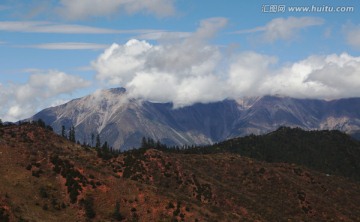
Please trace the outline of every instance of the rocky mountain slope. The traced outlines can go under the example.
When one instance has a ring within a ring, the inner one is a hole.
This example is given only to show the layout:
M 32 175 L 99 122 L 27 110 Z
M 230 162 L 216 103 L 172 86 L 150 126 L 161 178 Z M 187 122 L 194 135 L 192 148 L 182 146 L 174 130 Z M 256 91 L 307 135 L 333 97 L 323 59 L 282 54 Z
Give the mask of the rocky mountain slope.
M 48 130 L 32 124 L 18 125 L 0 127 L 0 221 L 165 221 L 360 221 L 360 185 L 343 177 L 326 175 L 292 163 L 270 163 L 259 161 L 231 153 L 199 154 L 177 153 L 152 149 L 140 149 L 119 154 L 107 160 L 99 158 L 94 148 L 82 147 L 63 138 Z
M 102 141 L 108 141 L 114 148 L 123 150 L 140 146 L 139 142 L 142 137 L 149 137 L 170 145 L 199 144 L 207 144 L 221 141 L 230 138 L 252 134 L 262 134 L 276 129 L 280 126 L 300 127 L 304 129 L 337 129 L 352 134 L 360 133 L 360 98 L 345 99 L 330 101 L 302 99 L 297 99 L 286 97 L 267 96 L 259 98 L 247 98 L 239 100 L 228 100 L 206 104 L 197 104 L 177 109 L 173 109 L 170 103 L 163 104 L 137 100 L 127 100 L 126 91 L 122 87 L 108 90 L 99 91 L 91 95 L 71 101 L 62 105 L 46 109 L 33 116 L 30 120 L 42 119 L 53 127 L 56 132 L 60 134 L 63 124 L 68 130 L 72 125 L 76 128 L 77 139 L 81 142 L 92 143 L 91 135 L 100 134 Z

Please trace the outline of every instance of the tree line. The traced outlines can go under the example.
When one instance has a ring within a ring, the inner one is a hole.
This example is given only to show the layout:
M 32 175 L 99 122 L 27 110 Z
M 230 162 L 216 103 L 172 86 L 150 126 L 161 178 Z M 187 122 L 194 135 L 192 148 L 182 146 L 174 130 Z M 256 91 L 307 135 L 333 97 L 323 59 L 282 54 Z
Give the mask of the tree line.
M 109 144 L 106 140 L 103 144 L 101 141 L 100 134 L 96 134 L 92 133 L 91 136 L 91 144 L 88 143 L 84 140 L 82 144 L 83 147 L 88 148 L 94 148 L 97 152 L 98 157 L 107 160 L 117 156 L 122 152 L 119 150 L 115 149 L 109 145 Z M 66 138 L 67 139 L 72 142 L 80 144 L 80 143 L 76 138 L 76 131 L 74 126 L 71 126 L 67 134 L 67 131 L 64 125 L 62 125 L 61 132 L 62 137 Z

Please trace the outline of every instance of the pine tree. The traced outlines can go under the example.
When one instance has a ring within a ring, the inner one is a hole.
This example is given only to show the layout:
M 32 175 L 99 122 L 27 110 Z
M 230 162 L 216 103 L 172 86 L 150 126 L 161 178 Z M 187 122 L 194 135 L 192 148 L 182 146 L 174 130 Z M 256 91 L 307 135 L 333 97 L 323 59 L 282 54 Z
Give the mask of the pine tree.
M 111 159 L 112 155 L 111 155 L 109 146 L 106 140 L 102 147 L 101 152 L 101 157 L 106 160 Z
M 40 118 L 40 120 L 39 118 L 37 122 L 38 126 L 39 126 L 43 128 L 47 127 L 46 126 L 45 122 Z
M 107 141 L 105 141 L 105 142 L 102 147 L 102 149 L 105 151 L 103 152 L 108 152 L 109 151 L 109 147 Z
M 62 137 L 67 138 L 66 134 L 66 130 L 64 125 L 62 125 L 62 132 L 61 130 L 62 134 L 61 133 Z
M 75 129 L 73 125 L 70 129 L 69 136 L 69 140 L 73 142 L 76 142 Z
M 148 146 L 148 145 L 147 141 L 145 137 L 142 137 L 141 146 L 141 148 L 147 148 Z
M 75 128 L 73 126 L 73 142 L 77 141 L 76 140 Z
M 101 144 L 100 138 L 99 134 L 97 134 L 96 139 L 96 148 L 100 148 Z
M 154 148 L 155 147 L 155 143 L 153 139 L 149 137 L 147 140 L 147 148 Z
M 93 132 L 91 135 L 91 146 L 94 147 L 94 142 L 95 136 Z

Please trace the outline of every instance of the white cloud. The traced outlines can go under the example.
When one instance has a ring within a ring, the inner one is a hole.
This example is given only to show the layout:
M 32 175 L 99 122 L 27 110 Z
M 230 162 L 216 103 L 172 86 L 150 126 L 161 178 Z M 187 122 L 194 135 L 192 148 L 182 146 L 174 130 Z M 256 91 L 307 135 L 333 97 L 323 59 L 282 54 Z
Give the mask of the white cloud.
M 269 77 L 272 72 L 269 67 L 277 62 L 277 58 L 259 54 L 254 52 L 246 52 L 238 55 L 234 58 L 232 63 L 229 64 L 229 71 L 227 77 L 226 85 L 230 90 L 228 97 L 236 98 L 243 96 L 256 96 L 260 93 L 258 92 L 260 83 Z
M 67 19 L 84 19 L 90 17 L 97 17 L 104 16 L 109 17 L 110 15 L 119 14 L 123 12 L 130 14 L 141 12 L 152 14 L 161 17 L 174 15 L 175 11 L 174 4 L 172 0 L 145 0 L 147 1 L 139 0 L 105 0 L 107 1 L 99 0 L 60 0 L 60 5 L 58 9 L 59 14 L 63 17 Z
M 65 42 L 61 43 L 45 43 L 41 44 L 31 45 L 21 46 L 23 47 L 36 48 L 40 49 L 57 50 L 95 50 L 104 49 L 108 47 L 110 45 L 100 44 L 91 43 L 71 42 Z
M 159 46 L 153 47 L 144 54 L 145 60 L 145 69 L 152 70 L 159 70 L 160 72 L 175 73 L 185 76 L 194 76 L 208 74 L 213 70 L 221 56 L 218 47 L 208 45 L 207 41 L 213 37 L 218 31 L 226 25 L 227 21 L 225 18 L 212 18 L 201 21 L 200 26 L 197 30 L 188 37 L 182 40 L 168 44 L 164 44 Z
M 314 17 L 289 17 L 287 18 L 276 18 L 267 23 L 265 26 L 257 27 L 253 29 L 247 30 L 243 30 L 235 32 L 239 34 L 246 33 L 251 33 L 262 32 L 261 39 L 265 42 L 274 42 L 278 40 L 289 40 L 293 39 L 300 30 L 309 27 L 314 26 L 318 26 L 324 24 L 324 20 L 320 18 Z
M 331 92 L 324 92 L 324 95 L 320 95 L 318 96 L 326 97 L 331 96 L 336 98 L 343 97 L 347 97 L 360 96 L 360 57 L 353 57 L 345 53 L 344 53 L 339 56 L 337 55 L 330 55 L 325 58 L 322 65 L 319 69 L 314 70 L 307 76 L 306 82 L 311 82 L 316 83 L 326 88 L 331 89 Z
M 245 96 L 252 96 L 275 95 L 277 94 L 299 98 L 334 99 L 349 97 L 360 97 L 360 57 L 353 57 L 346 53 L 341 54 L 321 55 L 314 55 L 300 61 L 275 68 L 276 58 L 263 55 L 253 52 L 240 55 L 230 66 L 230 71 L 228 77 L 228 84 L 224 85 L 233 91 L 229 92 L 228 97 L 233 98 L 237 98 Z
M 233 55 L 229 55 L 218 47 L 206 43 L 221 28 L 226 25 L 226 20 L 222 18 L 213 18 L 201 22 L 198 30 L 187 37 L 174 42 L 156 45 L 152 45 L 146 41 L 132 40 L 123 45 L 114 44 L 103 53 L 91 64 L 97 72 L 96 79 L 127 88 L 130 97 L 160 102 L 173 102 L 175 107 L 180 107 L 199 102 L 209 102 L 222 100 L 226 98 L 240 98 L 246 96 L 257 96 L 278 94 L 300 98 L 318 98 L 331 99 L 354 96 L 360 96 L 360 57 L 354 57 L 344 53 L 340 55 L 314 55 L 300 61 L 284 65 L 278 64 L 278 58 L 253 52 L 244 52 Z
M 120 34 L 125 33 L 132 34 L 130 33 L 136 34 L 140 34 L 156 32 L 160 32 L 163 30 L 151 30 L 143 29 L 125 30 L 107 29 L 81 25 L 56 23 L 44 21 L 0 21 L 0 31 L 16 32 L 37 33 L 44 33 L 79 34 Z
M 144 66 L 145 60 L 143 56 L 152 46 L 148 43 L 144 41 L 130 40 L 125 45 L 121 46 L 117 44 L 113 44 L 112 46 L 105 50 L 93 64 L 93 67 L 98 71 L 97 78 L 101 80 L 106 80 L 113 84 L 120 84 L 127 81 L 133 77 L 131 76 L 138 71 Z
M 45 108 L 53 103 L 54 99 L 58 98 L 59 95 L 70 94 L 81 88 L 88 87 L 91 83 L 81 78 L 54 70 L 45 71 L 37 70 L 32 70 L 32 73 L 26 83 L 22 84 L 12 84 L 8 86 L 0 85 L 0 100 L 2 103 L 2 113 L 0 113 L 3 120 L 9 121 L 13 121 L 29 117 L 41 108 Z
M 325 56 L 311 56 L 301 61 L 283 67 L 267 78 L 261 81 L 259 93 L 260 95 L 269 94 L 280 94 L 300 98 L 310 98 L 333 99 L 348 97 L 356 97 L 360 96 L 360 57 L 354 57 L 344 53 L 339 55 L 334 54 Z
M 208 85 L 218 86 L 218 77 L 212 73 L 217 69 L 217 65 L 221 59 L 221 54 L 218 47 L 206 45 L 206 41 L 215 35 L 219 29 L 226 25 L 227 20 L 223 18 L 212 18 L 201 22 L 198 30 L 185 39 L 180 39 L 176 42 L 155 46 L 143 41 L 131 40 L 124 45 L 114 44 L 103 53 L 99 57 L 92 65 L 97 72 L 97 79 L 108 82 L 112 84 L 119 84 L 124 86 L 129 90 L 130 96 L 140 98 L 148 99 L 153 101 L 164 102 L 173 101 L 176 106 L 183 106 L 199 101 L 205 102 L 213 100 L 214 95 L 219 99 L 223 99 L 224 94 L 214 91 L 214 93 L 205 92 Z
M 43 73 L 33 73 L 30 77 L 27 86 L 37 90 L 40 95 L 46 98 L 51 97 L 56 95 L 66 93 L 70 93 L 76 89 L 89 86 L 89 82 L 79 77 L 71 75 L 61 72 L 54 70 L 50 70 Z
M 221 85 L 222 81 L 215 75 L 209 74 L 210 75 L 194 76 L 190 77 L 183 80 L 178 87 L 177 96 L 173 102 L 175 108 L 185 106 L 199 102 L 205 103 L 224 100 L 227 96 L 227 89 Z
M 360 25 L 348 24 L 343 27 L 343 28 L 345 32 L 345 36 L 346 38 L 347 44 L 356 48 L 360 49 Z
M 127 88 L 132 91 L 131 97 L 138 98 L 143 98 L 147 100 L 158 102 L 168 102 L 170 97 L 172 101 L 176 96 L 177 91 L 176 88 L 178 84 L 178 79 L 175 75 L 170 75 L 167 73 L 161 73 L 157 72 L 153 73 L 143 72 L 138 72 L 131 80 L 126 83 Z
M 132 40 L 124 45 L 114 45 L 105 51 L 92 65 L 97 72 L 97 78 L 103 81 L 124 86 L 128 91 L 129 98 L 138 98 L 158 102 L 173 102 L 175 108 L 189 105 L 199 102 L 204 103 L 218 101 L 228 98 L 238 99 L 242 97 L 272 95 L 277 94 L 299 98 L 310 98 L 333 99 L 360 96 L 360 57 L 354 57 L 348 54 L 316 55 L 310 56 L 304 60 L 284 65 L 278 64 L 278 58 L 253 52 L 245 52 L 229 57 L 218 48 L 201 43 L 199 39 L 196 44 L 191 40 L 192 48 L 185 47 L 182 42 L 172 45 L 152 45 L 144 41 Z M 192 37 L 183 41 L 189 41 Z

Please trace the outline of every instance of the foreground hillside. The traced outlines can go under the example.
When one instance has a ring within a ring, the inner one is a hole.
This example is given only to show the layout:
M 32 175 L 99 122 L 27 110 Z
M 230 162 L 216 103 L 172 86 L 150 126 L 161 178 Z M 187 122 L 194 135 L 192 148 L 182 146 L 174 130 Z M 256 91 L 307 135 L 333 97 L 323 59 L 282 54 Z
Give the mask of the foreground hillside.
M 170 221 L 360 221 L 360 185 L 338 176 L 327 176 L 299 165 L 282 163 L 267 163 L 230 153 L 204 154 L 185 154 L 165 152 L 153 149 L 141 149 L 121 154 L 107 160 L 98 157 L 97 152 L 92 148 L 85 148 L 70 142 L 48 130 L 32 124 L 19 126 L 0 127 L 0 221 Z

